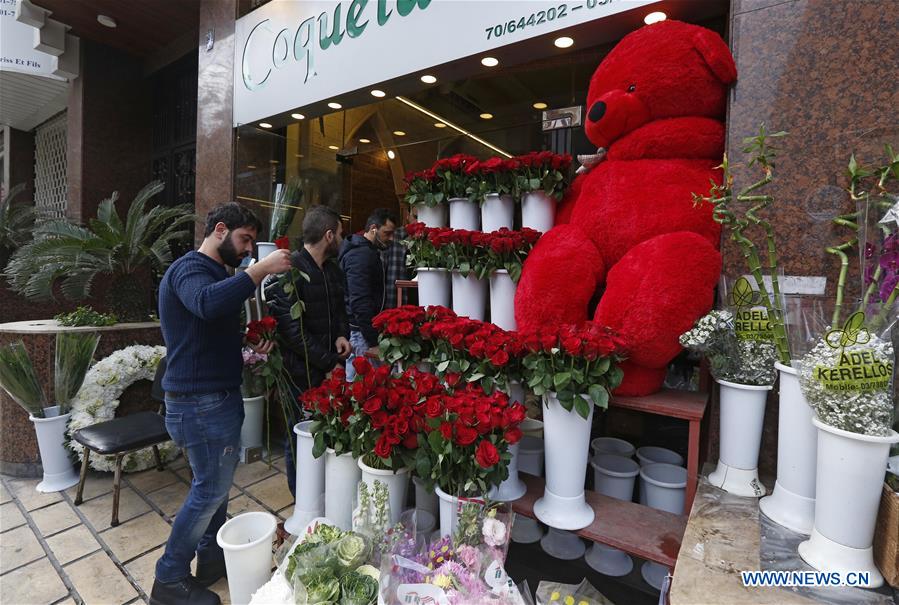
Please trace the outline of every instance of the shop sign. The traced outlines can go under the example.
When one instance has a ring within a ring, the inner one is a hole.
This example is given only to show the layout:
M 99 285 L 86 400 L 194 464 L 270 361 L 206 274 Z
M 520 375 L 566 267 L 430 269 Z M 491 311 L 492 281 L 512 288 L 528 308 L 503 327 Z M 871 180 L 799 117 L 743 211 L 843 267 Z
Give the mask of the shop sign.
M 57 80 L 64 80 L 51 74 L 56 68 L 56 58 L 33 48 L 36 29 L 30 25 L 16 21 L 16 8 L 17 0 L 0 0 L 0 71 L 11 71 L 40 76 L 50 77 Z
M 655 3 L 660 0 L 592 0 L 552 1 L 478 0 L 367 0 L 313 1 L 273 0 L 237 21 L 235 33 L 234 106 L 233 121 L 235 126 L 251 122 L 383 81 L 594 20 Z

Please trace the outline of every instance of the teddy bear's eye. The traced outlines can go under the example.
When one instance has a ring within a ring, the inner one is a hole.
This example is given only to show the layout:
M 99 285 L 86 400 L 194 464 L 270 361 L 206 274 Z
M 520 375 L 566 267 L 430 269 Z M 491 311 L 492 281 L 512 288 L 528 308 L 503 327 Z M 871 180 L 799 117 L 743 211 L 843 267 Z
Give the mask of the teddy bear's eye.
M 633 92 L 636 90 L 636 86 L 635 84 L 631 84 L 627 89 L 627 92 Z

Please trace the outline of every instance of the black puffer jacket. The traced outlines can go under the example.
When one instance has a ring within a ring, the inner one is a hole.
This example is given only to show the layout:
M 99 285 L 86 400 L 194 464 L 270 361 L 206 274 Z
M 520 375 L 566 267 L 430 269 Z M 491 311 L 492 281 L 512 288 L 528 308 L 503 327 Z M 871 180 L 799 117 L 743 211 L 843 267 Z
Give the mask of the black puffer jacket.
M 294 295 L 288 296 L 279 285 L 269 286 L 266 297 L 272 314 L 278 322 L 278 331 L 284 343 L 283 357 L 285 365 L 296 383 L 302 390 L 320 385 L 326 374 L 341 362 L 334 344 L 338 336 L 349 337 L 349 329 L 344 308 L 344 275 L 336 261 L 330 258 L 321 269 L 307 250 L 303 248 L 292 254 L 292 265 L 309 275 L 309 281 L 297 280 L 298 295 L 305 305 L 305 310 L 302 316 L 302 330 L 300 320 L 291 319 L 290 309 L 297 299 Z M 308 352 L 309 376 L 307 381 L 304 347 L 304 341 Z
M 340 254 L 340 265 L 346 277 L 347 284 L 346 297 L 346 312 L 352 330 L 361 332 L 370 346 L 377 346 L 378 334 L 372 325 L 372 319 L 383 310 L 385 302 L 385 273 L 378 248 L 362 235 L 355 234 L 344 241 Z

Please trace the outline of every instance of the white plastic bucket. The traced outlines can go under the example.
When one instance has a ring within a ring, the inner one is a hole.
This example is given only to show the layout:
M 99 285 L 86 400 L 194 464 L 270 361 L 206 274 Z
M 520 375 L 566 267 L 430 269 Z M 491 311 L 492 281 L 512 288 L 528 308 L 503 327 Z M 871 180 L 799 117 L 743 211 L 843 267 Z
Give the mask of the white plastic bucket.
M 687 480 L 687 471 L 683 467 L 662 463 L 644 465 L 640 471 L 641 481 L 641 489 L 646 493 L 646 504 L 651 507 L 676 514 L 682 514 L 684 508 L 685 492 Z
M 348 453 L 337 456 L 332 448 L 325 451 L 325 471 L 326 475 L 325 488 L 325 515 L 336 526 L 345 531 L 351 530 L 352 525 L 352 513 L 355 502 L 356 489 L 361 478 L 361 471 L 355 459 Z
M 480 210 L 477 203 L 471 201 L 467 198 L 450 198 L 449 204 L 450 227 L 453 229 L 473 231 L 480 231 Z
M 402 468 L 395 471 L 388 469 L 377 469 L 369 466 L 360 458 L 357 463 L 361 471 L 361 480 L 368 485 L 369 492 L 373 493 L 375 481 L 379 481 L 387 487 L 390 512 L 390 524 L 395 525 L 399 520 L 405 505 L 410 468 Z
M 595 455 L 606 454 L 610 454 L 624 457 L 631 458 L 635 455 L 636 451 L 633 445 L 624 440 L 612 437 L 599 437 L 591 440 L 591 449 Z
M 445 204 L 438 204 L 434 206 L 428 206 L 420 204 L 415 206 L 417 210 L 417 220 L 422 223 L 427 227 L 432 228 L 441 228 L 446 227 L 446 215 L 447 209 Z
M 252 595 L 272 577 L 272 543 L 277 524 L 276 518 L 268 512 L 248 512 L 236 516 L 224 524 L 219 530 L 216 537 L 218 545 L 223 549 L 227 571 L 230 600 L 233 605 L 245 605 L 249 603 Z
M 600 454 L 595 456 L 591 462 L 594 472 L 594 491 L 613 498 L 628 501 L 632 500 L 635 481 L 637 476 L 640 472 L 640 466 L 632 459 L 612 454 Z
M 487 296 L 487 280 L 479 279 L 474 273 L 464 276 L 457 271 L 452 271 L 452 309 L 459 317 L 467 317 L 474 320 L 481 321 L 485 319 Z
M 59 492 L 79 483 L 79 477 L 72 465 L 69 454 L 64 445 L 67 426 L 71 413 L 43 418 L 29 417 L 34 426 L 39 448 L 43 473 L 43 480 L 35 487 L 38 492 Z M 58 406 L 45 407 L 45 415 L 58 414 Z
M 554 226 L 556 205 L 554 199 L 548 196 L 542 191 L 534 191 L 524 195 L 522 199 L 522 227 L 530 228 L 543 233 L 547 232 Z
M 514 302 L 517 286 L 507 271 L 501 269 L 493 272 L 489 277 L 490 293 L 490 318 L 492 323 L 505 330 L 513 331 L 517 329 L 514 313 Z
M 417 267 L 418 298 L 420 306 L 424 307 L 433 306 L 437 306 L 450 307 L 451 294 L 450 275 L 447 269 L 437 268 Z
M 488 233 L 504 228 L 511 230 L 513 228 L 515 204 L 511 195 L 501 195 L 497 193 L 487 193 L 481 207 L 481 221 L 482 231 Z
M 519 442 L 508 446 L 511 459 L 508 465 L 508 478 L 498 486 L 491 488 L 489 496 L 492 500 L 503 502 L 509 502 L 517 500 L 523 496 L 527 490 L 526 486 L 523 481 L 519 478 L 519 470 L 518 466 L 519 452 L 521 443 Z
M 325 457 L 315 458 L 312 453 L 314 442 L 314 438 L 310 430 L 313 421 L 307 420 L 296 424 L 293 429 L 297 435 L 296 470 L 296 500 L 293 513 L 285 522 L 285 530 L 294 535 L 300 535 L 310 520 L 324 516 L 325 469 Z
M 648 464 L 660 463 L 671 464 L 677 466 L 683 466 L 683 457 L 679 454 L 669 449 L 655 446 L 645 446 L 636 449 L 636 456 L 642 468 Z

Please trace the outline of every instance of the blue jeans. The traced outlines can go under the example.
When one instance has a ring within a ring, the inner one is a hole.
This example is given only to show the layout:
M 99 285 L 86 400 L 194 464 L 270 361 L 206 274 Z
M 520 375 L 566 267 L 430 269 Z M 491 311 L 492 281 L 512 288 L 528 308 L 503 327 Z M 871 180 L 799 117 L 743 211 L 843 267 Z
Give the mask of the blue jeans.
M 186 449 L 193 474 L 190 490 L 174 521 L 164 554 L 156 564 L 156 579 L 165 583 L 178 581 L 190 575 L 190 564 L 196 554 L 199 563 L 208 563 L 222 560 L 224 555 L 216 540 L 216 535 L 226 519 L 229 492 L 239 459 L 239 442 L 244 413 L 241 393 L 239 389 L 203 394 L 166 394 L 166 427 L 175 445 Z
M 373 346 L 368 343 L 360 331 L 351 331 L 349 341 L 352 347 L 352 351 L 349 356 L 346 362 L 346 381 L 351 382 L 354 380 L 356 373 L 352 363 L 354 358 L 358 356 L 364 358 L 366 351 Z M 376 359 L 369 358 L 368 360 L 374 368 L 382 364 Z

